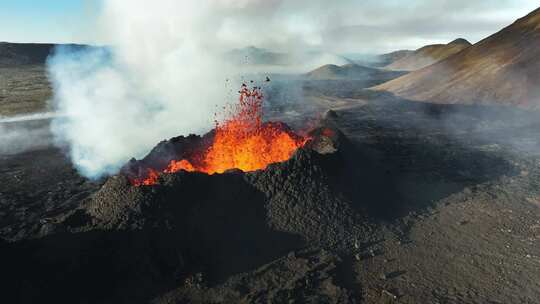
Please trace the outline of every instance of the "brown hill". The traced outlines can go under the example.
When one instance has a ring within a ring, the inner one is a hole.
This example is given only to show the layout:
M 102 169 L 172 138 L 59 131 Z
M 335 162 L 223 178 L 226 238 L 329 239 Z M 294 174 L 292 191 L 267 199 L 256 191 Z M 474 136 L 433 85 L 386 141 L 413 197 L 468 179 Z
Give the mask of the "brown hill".
M 471 45 L 467 40 L 459 38 L 447 44 L 437 44 L 425 46 L 415 51 L 410 53 L 399 52 L 395 55 L 401 56 L 385 67 L 386 68 L 392 70 L 412 71 L 420 69 L 430 65 L 448 57 L 461 51 Z
M 540 48 L 536 47 L 540 44 L 540 8 L 539 8 L 497 33 L 485 39 L 461 52 L 431 66 L 385 83 L 373 89 L 388 91 L 405 98 L 421 101 L 429 101 L 441 103 L 475 103 L 517 105 L 533 108 L 538 108 L 540 104 Z

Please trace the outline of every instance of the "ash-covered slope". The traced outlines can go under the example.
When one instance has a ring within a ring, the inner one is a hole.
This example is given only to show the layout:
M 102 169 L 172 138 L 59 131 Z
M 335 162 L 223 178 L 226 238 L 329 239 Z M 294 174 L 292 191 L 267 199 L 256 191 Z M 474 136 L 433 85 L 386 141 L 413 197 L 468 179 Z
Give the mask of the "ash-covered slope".
M 289 161 L 270 165 L 267 169 L 245 173 L 238 170 L 231 170 L 221 174 L 208 175 L 200 173 L 161 174 L 156 187 L 128 187 L 119 191 L 126 192 L 121 195 L 111 195 L 108 186 L 115 188 L 126 184 L 123 176 L 134 177 L 148 168 L 162 169 L 172 158 L 183 158 L 204 146 L 214 136 L 211 132 L 202 137 L 192 135 L 188 137 L 178 137 L 161 143 L 141 161 L 133 160 L 123 168 L 124 175 L 111 179 L 95 197 L 88 209 L 94 218 L 100 218 L 100 224 L 109 227 L 123 227 L 138 226 L 146 223 L 146 219 L 140 222 L 138 213 L 131 213 L 134 208 L 146 201 L 161 201 L 165 204 L 186 198 L 192 201 L 197 201 L 209 194 L 204 189 L 216 183 L 226 191 L 244 185 L 263 194 L 269 218 L 267 220 L 271 227 L 294 234 L 301 235 L 304 239 L 321 244 L 336 244 L 346 241 L 347 237 L 338 232 L 345 227 L 355 230 L 352 226 L 354 221 L 347 203 L 348 199 L 341 192 L 342 183 L 354 170 L 346 170 L 346 158 L 352 157 L 354 148 L 340 131 L 328 125 L 314 130 L 310 133 L 311 141 L 303 148 L 299 149 Z M 189 180 L 200 182 L 199 186 L 191 185 L 184 189 Z M 156 197 L 144 197 L 150 190 L 151 195 L 160 194 Z M 299 208 L 299 212 L 288 210 L 292 206 Z M 323 220 L 325 225 L 319 225 L 315 219 Z M 238 196 L 239 201 L 245 200 L 242 196 Z M 221 199 L 219 195 L 211 200 Z M 123 197 L 134 197 L 127 200 Z
M 475 103 L 490 104 L 515 105 L 524 106 L 530 108 L 538 108 L 540 104 L 540 48 L 534 47 L 540 43 L 540 9 L 538 9 L 499 32 L 456 54 L 431 66 L 411 73 L 378 86 L 373 89 L 388 91 L 405 98 L 413 100 L 443 103 L 462 103 L 471 104 Z
M 273 291 L 291 288 L 275 279 L 281 276 L 279 267 L 290 268 L 307 275 L 314 272 L 330 276 L 339 258 L 332 253 L 318 252 L 296 257 L 287 253 L 307 247 L 331 249 L 335 252 L 347 251 L 364 238 L 372 228 L 361 211 L 363 203 L 369 204 L 372 197 L 366 194 L 361 200 L 351 200 L 350 193 L 343 191 L 352 180 L 365 184 L 367 189 L 375 189 L 376 177 L 357 174 L 348 168 L 347 159 L 358 154 L 340 131 L 329 125 L 311 132 L 312 142 L 297 151 L 289 161 L 271 165 L 266 170 L 247 173 L 235 171 L 212 175 L 184 172 L 161 175 L 156 185 L 135 187 L 124 174 L 112 177 L 78 209 L 47 219 L 47 228 L 38 239 L 11 244 L 1 243 L 3 276 L 9 279 L 7 298 L 13 302 L 34 301 L 109 303 L 145 303 L 178 288 L 185 291 L 196 290 L 202 285 L 214 286 L 221 283 L 244 286 L 242 292 L 234 292 L 235 297 L 249 296 L 260 280 L 274 284 Z M 313 290 L 313 285 L 299 286 L 303 291 L 292 294 L 273 294 L 275 301 L 293 298 L 304 303 L 309 298 L 329 297 L 329 303 L 354 302 L 351 291 L 334 285 L 338 281 L 312 278 L 312 284 L 321 284 L 321 289 Z M 169 157 L 170 152 L 203 141 L 204 137 L 180 137 L 160 144 L 146 160 Z M 260 267 L 269 263 L 266 269 L 274 269 L 264 275 L 253 274 L 247 288 L 235 275 L 252 271 L 265 272 Z M 133 160 L 124 170 L 149 164 Z M 207 302 L 228 302 L 219 294 Z
M 457 53 L 470 46 L 471 46 L 471 43 L 464 39 L 460 38 L 453 41 L 447 44 L 438 44 L 425 46 L 411 53 L 398 52 L 394 55 L 401 57 L 394 60 L 384 68 L 391 70 L 408 71 L 415 71 L 430 65 Z

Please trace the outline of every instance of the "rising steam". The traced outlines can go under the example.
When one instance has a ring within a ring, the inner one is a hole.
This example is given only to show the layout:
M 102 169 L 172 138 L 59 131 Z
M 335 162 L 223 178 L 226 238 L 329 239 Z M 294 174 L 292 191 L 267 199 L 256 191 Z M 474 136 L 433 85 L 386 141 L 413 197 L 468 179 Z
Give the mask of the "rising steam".
M 63 115 L 53 121 L 53 131 L 57 139 L 68 144 L 71 159 L 83 174 L 92 178 L 116 172 L 130 157 L 143 157 L 159 140 L 183 134 L 201 133 L 212 127 L 214 115 L 224 104 L 236 98 L 233 94 L 241 84 L 240 76 L 246 70 L 229 62 L 224 55 L 233 48 L 255 45 L 266 47 L 271 45 L 286 50 L 307 48 L 320 42 L 315 26 L 310 26 L 307 20 L 287 19 L 280 13 L 286 5 L 281 1 L 261 1 L 206 0 L 188 1 L 164 0 L 150 2 L 142 0 L 107 0 L 103 2 L 98 26 L 103 30 L 102 39 L 107 46 L 82 49 L 59 48 L 48 63 L 50 76 L 53 82 L 55 107 Z

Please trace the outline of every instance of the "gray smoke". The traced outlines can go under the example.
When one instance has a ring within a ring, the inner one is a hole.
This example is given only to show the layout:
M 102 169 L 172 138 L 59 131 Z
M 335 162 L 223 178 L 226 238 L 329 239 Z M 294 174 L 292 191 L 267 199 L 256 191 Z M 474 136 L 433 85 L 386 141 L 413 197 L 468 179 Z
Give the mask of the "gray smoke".
M 23 115 L 11 117 L 0 117 L 0 155 L 5 155 L 14 154 L 37 149 L 50 145 L 52 139 L 52 135 L 49 129 L 49 122 L 51 118 L 56 117 L 55 113 L 34 113 L 36 114 Z
M 212 0 L 183 1 L 167 0 L 154 1 L 151 6 L 144 0 L 106 0 L 103 4 L 98 24 L 103 31 L 102 39 L 108 47 L 96 47 L 84 49 L 60 48 L 47 64 L 54 88 L 54 105 L 63 116 L 54 120 L 52 129 L 57 139 L 69 144 L 70 157 L 79 170 L 86 176 L 93 177 L 114 173 L 132 157 L 142 157 L 160 140 L 175 136 L 206 132 L 213 124 L 214 114 L 226 103 L 234 102 L 242 75 L 255 72 L 226 60 L 223 55 L 233 49 L 250 45 L 267 46 L 271 45 L 283 51 L 310 49 L 320 43 L 317 24 L 305 18 L 297 19 L 285 1 L 252 0 L 248 1 Z M 301 68 L 314 68 L 324 60 L 314 59 L 312 64 Z M 333 61 L 332 56 L 323 61 Z

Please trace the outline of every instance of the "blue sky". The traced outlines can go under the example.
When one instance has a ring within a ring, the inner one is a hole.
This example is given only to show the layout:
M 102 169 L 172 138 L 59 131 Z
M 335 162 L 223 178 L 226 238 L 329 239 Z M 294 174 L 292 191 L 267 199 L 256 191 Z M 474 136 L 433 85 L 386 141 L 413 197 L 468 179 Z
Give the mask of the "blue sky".
M 87 0 L 0 0 L 0 41 L 19 42 L 86 42 L 91 39 L 91 28 L 97 14 L 97 1 Z
M 377 50 L 411 49 L 432 43 L 445 43 L 459 37 L 465 38 L 474 43 L 488 36 L 540 6 L 537 0 L 411 0 L 407 1 L 387 0 L 312 0 L 307 2 L 298 0 L 272 0 L 278 5 L 291 8 L 290 17 L 312 12 L 308 20 L 319 20 L 322 15 L 331 13 L 336 17 L 321 31 L 325 45 L 334 47 L 335 52 L 351 52 L 370 51 L 367 47 Z M 19 42 L 40 42 L 103 43 L 98 28 L 98 19 L 101 1 L 130 4 L 130 1 L 112 0 L 0 0 L 0 41 Z M 210 0 L 218 2 L 264 2 L 270 0 Z M 150 7 L 169 0 L 149 0 L 141 3 Z M 128 6 L 126 12 L 121 18 L 131 18 Z

